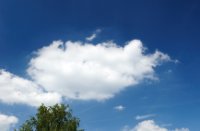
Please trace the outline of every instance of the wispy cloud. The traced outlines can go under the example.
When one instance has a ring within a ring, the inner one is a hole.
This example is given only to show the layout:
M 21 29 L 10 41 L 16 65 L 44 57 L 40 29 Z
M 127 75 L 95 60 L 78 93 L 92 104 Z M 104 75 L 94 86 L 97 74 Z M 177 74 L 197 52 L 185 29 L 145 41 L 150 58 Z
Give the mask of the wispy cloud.
M 97 29 L 93 34 L 87 37 L 86 38 L 87 41 L 91 41 L 94 40 L 101 31 L 101 29 Z
M 161 125 L 163 127 L 169 127 L 173 125 L 170 123 L 166 123 Z
M 114 109 L 118 111 L 122 111 L 126 108 L 122 105 L 117 105 L 119 106 L 115 106 Z
M 172 73 L 172 69 L 168 69 L 167 72 L 168 74 Z
M 144 115 L 138 115 L 134 118 L 137 120 L 141 120 L 146 119 L 151 117 L 155 117 L 157 115 L 155 114 L 148 114 Z
M 87 37 L 86 38 L 87 41 L 91 41 L 96 38 L 97 34 L 92 34 L 91 36 Z

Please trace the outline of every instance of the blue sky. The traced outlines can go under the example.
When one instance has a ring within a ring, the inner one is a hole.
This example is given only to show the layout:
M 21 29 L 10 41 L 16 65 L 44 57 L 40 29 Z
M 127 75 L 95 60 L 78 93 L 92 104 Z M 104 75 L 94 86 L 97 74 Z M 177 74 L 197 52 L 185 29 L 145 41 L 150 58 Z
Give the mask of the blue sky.
M 199 86 L 200 62 L 199 56 L 200 42 L 200 29 L 199 25 L 200 21 L 200 2 L 196 0 L 107 0 L 11 0 L 0 0 L 0 114 L 0 130 L 10 130 L 14 127 L 17 127 L 36 112 L 36 107 L 42 102 L 46 103 L 50 105 L 54 103 L 59 102 L 70 104 L 75 115 L 81 119 L 81 127 L 88 131 L 198 131 L 200 127 L 199 123 L 200 119 L 200 90 Z M 145 130 L 146 126 L 150 130 Z

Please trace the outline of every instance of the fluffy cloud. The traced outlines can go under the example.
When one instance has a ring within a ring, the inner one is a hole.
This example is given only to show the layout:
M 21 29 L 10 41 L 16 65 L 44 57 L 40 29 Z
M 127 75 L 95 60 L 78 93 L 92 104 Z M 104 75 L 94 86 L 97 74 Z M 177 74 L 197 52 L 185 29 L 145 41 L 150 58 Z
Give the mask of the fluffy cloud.
M 138 115 L 134 118 L 137 120 L 148 119 L 146 118 L 154 117 L 156 115 L 154 114 L 147 114 L 145 115 Z
M 162 127 L 161 127 L 158 125 L 152 120 L 147 120 L 143 121 L 137 124 L 134 128 L 130 128 L 127 126 L 126 126 L 121 130 L 124 131 L 189 131 L 189 129 L 187 128 L 182 128 L 178 129 L 178 128 L 174 130 L 170 130 L 166 128 Z
M 137 125 L 135 126 L 137 127 L 133 127 L 135 128 L 130 131 L 169 131 L 165 128 L 163 128 L 155 124 L 156 123 L 152 120 L 148 120 L 144 121 L 140 123 Z
M 3 131 L 9 131 L 12 126 L 18 122 L 18 119 L 14 116 L 9 116 L 2 114 L 0 114 L 0 130 Z
M 132 40 L 123 47 L 117 46 L 117 44 L 112 42 L 108 42 L 100 43 L 95 45 L 86 43 L 66 41 L 68 42 L 64 43 L 61 41 L 56 41 L 49 45 L 40 49 L 36 52 L 36 56 L 32 58 L 29 64 L 28 73 L 34 82 L 44 87 L 46 91 L 57 92 L 62 95 L 67 99 L 88 100 L 96 100 L 100 101 L 108 99 L 113 97 L 117 93 L 129 86 L 135 85 L 139 83 L 145 79 L 155 79 L 154 68 L 161 64 L 164 61 L 170 61 L 170 57 L 166 54 L 159 51 L 155 51 L 154 53 L 150 54 L 145 53 L 146 48 L 142 45 L 141 41 L 137 40 Z
M 47 105 L 51 105 L 61 101 L 61 96 L 56 93 L 46 92 L 36 84 L 31 81 L 25 79 L 12 74 L 6 71 L 2 70 L 0 70 L 0 101 L 6 103 L 12 104 L 17 103 L 25 104 L 33 106 L 37 106 L 43 103 Z

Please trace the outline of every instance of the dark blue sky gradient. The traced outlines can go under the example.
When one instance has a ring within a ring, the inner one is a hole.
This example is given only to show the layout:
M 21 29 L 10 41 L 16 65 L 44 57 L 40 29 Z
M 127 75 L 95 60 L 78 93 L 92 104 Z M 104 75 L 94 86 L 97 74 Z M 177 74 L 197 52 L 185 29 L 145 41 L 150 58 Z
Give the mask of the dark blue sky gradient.
M 122 43 L 128 40 L 135 38 L 141 39 L 148 48 L 153 49 L 157 48 L 173 56 L 184 57 L 189 57 L 188 60 L 194 55 L 198 55 L 199 29 L 200 18 L 199 15 L 200 10 L 198 1 L 196 0 L 137 0 L 120 0 L 122 1 L 117 0 L 113 1 L 101 0 L 98 1 L 94 0 L 36 0 L 14 0 L 10 1 L 4 0 L 0 0 L 0 28 L 1 26 L 0 35 L 0 52 L 4 52 L 8 57 L 6 61 L 4 56 L 0 55 L 0 59 L 11 63 L 15 55 L 19 60 L 23 56 L 28 54 L 32 51 L 39 48 L 44 44 L 48 44 L 53 40 L 60 39 L 64 40 L 71 39 L 79 39 L 83 38 L 97 28 L 102 28 L 106 30 L 102 37 L 106 39 L 113 39 Z M 23 46 L 23 52 L 21 49 Z

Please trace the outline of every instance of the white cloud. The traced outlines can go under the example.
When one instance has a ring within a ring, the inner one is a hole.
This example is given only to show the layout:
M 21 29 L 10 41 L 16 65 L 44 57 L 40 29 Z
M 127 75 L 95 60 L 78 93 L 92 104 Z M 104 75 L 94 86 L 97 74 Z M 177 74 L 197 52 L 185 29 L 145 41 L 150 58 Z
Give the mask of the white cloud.
M 154 53 L 150 54 L 145 53 L 145 48 L 139 40 L 132 40 L 127 43 L 124 47 L 117 46 L 117 44 L 112 42 L 108 42 L 100 43 L 95 45 L 86 43 L 66 41 L 68 42 L 64 43 L 61 41 L 55 41 L 51 44 L 38 50 L 35 57 L 31 59 L 29 64 L 28 73 L 34 82 L 44 87 L 46 91 L 57 92 L 62 95 L 67 99 L 88 100 L 96 100 L 100 101 L 105 100 L 111 98 L 124 89 L 129 86 L 133 86 L 139 83 L 145 79 L 155 79 L 155 72 L 154 68 L 161 64 L 164 61 L 171 61 L 169 56 L 159 51 L 155 51 Z
M 86 37 L 87 42 L 88 41 L 91 41 L 96 38 L 97 34 L 93 33 L 95 34 L 90 35 L 92 36 Z
M 154 114 L 147 114 L 145 115 L 138 115 L 134 118 L 137 120 L 148 119 L 146 118 L 154 117 L 156 115 Z
M 17 118 L 14 116 L 8 116 L 0 113 L 0 130 L 3 131 L 9 131 L 13 125 L 17 123 L 18 122 L 18 118 Z
M 162 127 L 158 125 L 152 120 L 147 120 L 143 121 L 137 124 L 135 127 L 131 128 L 130 127 L 126 125 L 126 126 L 123 127 L 121 131 L 189 131 L 189 129 L 187 128 L 178 128 L 180 129 L 176 128 L 175 130 L 170 130 L 166 128 Z
M 189 131 L 189 129 L 187 128 L 182 128 L 173 130 L 171 131 Z
M 33 83 L 33 82 L 23 78 L 19 77 L 8 72 L 0 69 L 0 101 L 6 103 L 12 104 L 17 103 L 17 104 L 22 103 L 20 104 L 25 104 L 33 106 L 38 106 L 42 103 L 46 104 L 47 105 L 51 105 L 61 101 L 61 97 L 57 93 L 45 92 L 44 92 L 42 88 L 39 88 L 37 84 Z
M 141 122 L 132 129 L 131 131 L 169 131 L 165 128 L 163 128 L 155 124 L 156 123 L 152 120 L 145 120 L 147 121 L 143 121 Z
M 88 41 L 91 41 L 95 39 L 97 37 L 97 33 L 98 35 L 101 31 L 102 30 L 98 29 L 90 36 L 86 37 L 87 42 Z
M 120 105 L 116 106 L 113 108 L 118 111 L 122 111 L 126 108 L 124 106 Z

